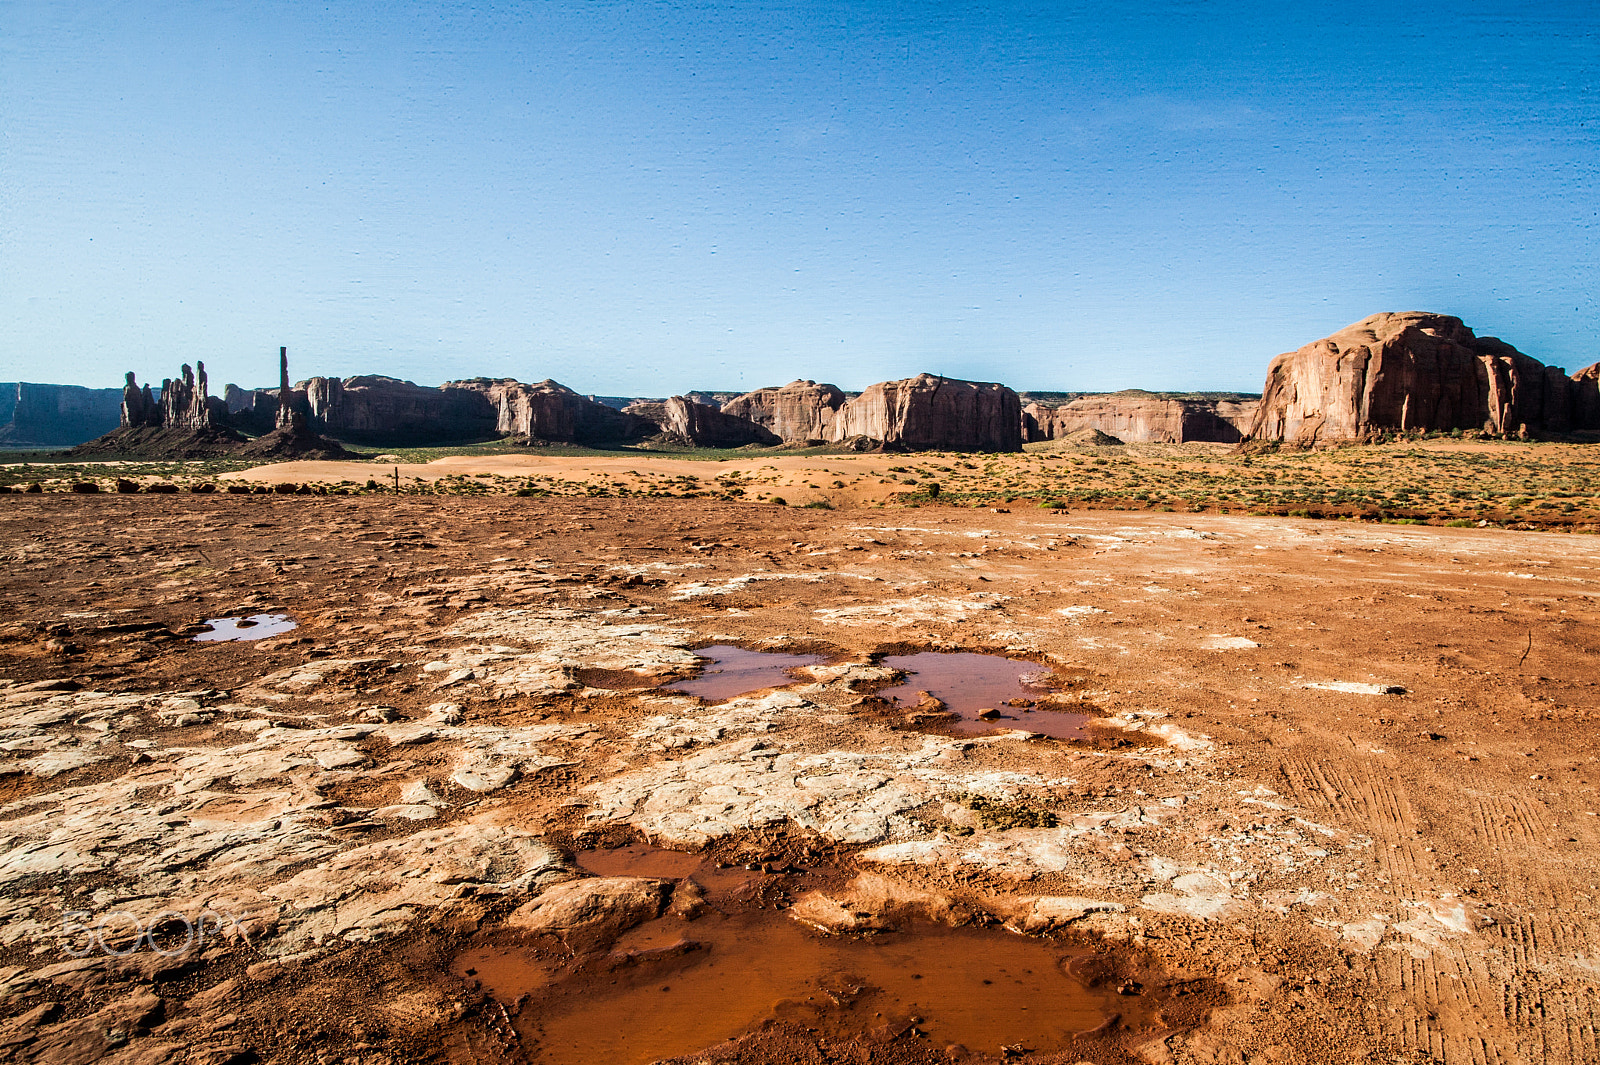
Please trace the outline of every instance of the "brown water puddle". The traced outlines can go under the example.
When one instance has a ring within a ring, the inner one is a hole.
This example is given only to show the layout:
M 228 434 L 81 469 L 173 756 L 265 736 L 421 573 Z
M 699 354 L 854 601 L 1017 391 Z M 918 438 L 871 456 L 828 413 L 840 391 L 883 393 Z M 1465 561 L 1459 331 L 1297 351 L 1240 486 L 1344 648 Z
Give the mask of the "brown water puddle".
M 1076 1036 L 1101 1028 L 1116 1016 L 1125 1027 L 1152 1027 L 1156 1014 L 1109 986 L 1091 988 L 1068 974 L 1075 955 L 1056 944 L 993 930 L 924 925 L 862 939 L 827 937 L 813 932 L 775 910 L 730 915 L 712 914 L 690 924 L 671 916 L 634 929 L 603 960 L 567 974 L 543 960 L 507 953 L 458 959 L 502 1002 L 532 996 L 515 1019 L 532 1061 L 546 1065 L 585 1065 L 596 1062 L 639 1065 L 700 1050 L 749 1030 L 769 1019 L 791 1022 L 834 1040 L 882 1040 L 915 1028 L 939 1046 L 957 1043 L 988 1054 L 1017 1043 L 1035 1050 L 1062 1049 Z
M 1077 739 L 1091 736 L 1085 727 L 1093 718 L 1087 714 L 1038 708 L 1032 705 L 1052 692 L 1050 669 L 1033 662 L 1012 659 L 999 655 L 963 652 L 927 652 L 885 657 L 881 664 L 910 674 L 904 682 L 877 693 L 907 709 L 917 706 L 923 691 L 941 701 L 953 716 L 949 727 L 959 734 L 978 734 L 1004 729 L 1019 729 L 1057 738 Z
M 296 622 L 286 614 L 259 614 L 246 617 L 231 617 L 207 619 L 206 623 L 212 630 L 193 636 L 194 642 L 250 641 L 262 639 L 290 631 L 298 627 Z
M 669 850 L 641 844 L 620 847 L 577 851 L 575 856 L 577 865 L 582 869 L 597 876 L 630 876 L 651 878 L 678 879 L 695 874 L 707 863 L 701 854 Z
M 709 701 L 720 701 L 768 688 L 784 686 L 800 682 L 790 671 L 799 667 L 820 664 L 827 660 L 825 656 L 812 654 L 788 654 L 750 650 L 730 645 L 716 645 L 696 650 L 696 655 L 708 660 L 700 675 L 689 680 L 671 683 L 668 690 L 682 692 Z
M 789 1025 L 794 1039 L 875 1044 L 898 1038 L 924 1039 L 934 1048 L 958 1043 L 984 1056 L 1001 1055 L 1003 1046 L 1044 1052 L 1084 1047 L 1083 1037 L 1143 1040 L 1169 1027 L 1197 1024 L 1214 995 L 1183 996 L 1193 989 L 1141 973 L 1149 989 L 1115 971 L 1106 958 L 1086 948 L 979 927 L 957 928 L 921 923 L 870 937 L 825 936 L 772 908 L 780 893 L 802 889 L 802 881 L 841 877 L 833 868 L 787 877 L 719 865 L 705 856 L 636 845 L 578 852 L 577 865 L 593 874 L 693 878 L 710 906 L 695 921 L 669 915 L 625 933 L 609 952 L 575 956 L 542 939 L 529 945 L 485 942 L 458 955 L 450 968 L 511 1008 L 522 1048 L 536 1065 L 643 1064 L 705 1049 L 773 1021 Z

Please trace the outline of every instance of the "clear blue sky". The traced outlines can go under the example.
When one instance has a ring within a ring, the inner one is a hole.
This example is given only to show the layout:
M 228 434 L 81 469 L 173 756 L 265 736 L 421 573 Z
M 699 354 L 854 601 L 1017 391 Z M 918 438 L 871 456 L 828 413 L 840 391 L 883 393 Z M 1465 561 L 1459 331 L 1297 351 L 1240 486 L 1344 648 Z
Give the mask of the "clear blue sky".
M 1379 310 L 1440 310 L 1568 370 L 1600 359 L 1600 5 L 1484 2 L 1455 4 L 1005 3 L 113 3 L 0 0 L 0 378 L 114 386 L 127 368 L 157 380 L 204 358 L 214 383 L 272 384 L 277 345 L 288 344 L 295 376 L 382 372 L 427 383 L 474 375 L 555 378 L 588 393 L 662 395 L 697 388 L 745 389 L 806 376 L 852 388 L 925 370 L 1037 389 L 1259 389 L 1269 358 Z

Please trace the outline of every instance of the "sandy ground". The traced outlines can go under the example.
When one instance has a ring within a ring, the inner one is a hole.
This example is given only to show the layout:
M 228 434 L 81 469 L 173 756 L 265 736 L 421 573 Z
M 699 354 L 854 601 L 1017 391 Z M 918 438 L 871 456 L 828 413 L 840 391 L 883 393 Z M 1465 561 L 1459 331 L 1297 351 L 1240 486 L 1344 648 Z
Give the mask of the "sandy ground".
M 545 456 L 534 454 L 453 456 L 422 463 L 312 462 L 277 463 L 226 475 L 219 480 L 259 484 L 304 483 L 364 485 L 370 478 L 389 488 L 397 471 L 403 488 L 461 477 L 495 479 L 544 478 L 566 484 L 623 485 L 635 490 L 684 490 L 683 478 L 691 478 L 713 491 L 717 480 L 735 481 L 752 494 L 779 495 L 792 505 L 827 499 L 838 505 L 871 505 L 912 489 L 889 472 L 891 467 L 904 467 L 909 460 L 905 455 L 794 456 L 757 453 L 752 458 L 717 461 L 633 454 L 610 457 L 578 458 L 563 455 Z
M 539 921 L 555 891 L 594 886 L 580 859 L 588 848 L 646 840 L 755 877 L 728 920 L 844 913 L 862 929 L 893 913 L 1016 931 L 1106 959 L 1153 1008 L 1063 1046 L 949 1049 L 911 1024 L 872 1032 L 796 1021 L 782 1010 L 691 1061 L 1357 1061 L 1582 1062 L 1597 1060 L 1596 659 L 1600 542 L 1581 535 L 1156 513 L 863 509 L 828 512 L 704 500 L 11 495 L 0 508 L 5 614 L 0 640 L 0 841 L 2 1052 L 19 1061 L 541 1061 L 542 1001 L 468 979 L 456 959 L 492 947 L 571 966 Z M 1097 739 L 1068 743 L 1015 732 L 955 737 L 874 698 L 884 653 L 991 649 L 1055 667 L 1066 705 L 1098 715 Z M 829 653 L 830 663 L 793 686 L 714 705 L 633 686 L 688 673 L 709 643 Z M 280 612 L 301 622 L 292 633 L 251 644 L 191 642 L 206 617 Z M 154 953 L 207 912 L 227 925 L 202 944 Z M 626 905 L 607 895 L 587 911 L 616 918 L 600 950 L 614 946 Z M 1045 811 L 1048 821 L 991 820 L 974 809 Z M 1154 1008 L 1200 988 L 1204 1009 Z M 157 927 L 142 947 L 117 931 Z

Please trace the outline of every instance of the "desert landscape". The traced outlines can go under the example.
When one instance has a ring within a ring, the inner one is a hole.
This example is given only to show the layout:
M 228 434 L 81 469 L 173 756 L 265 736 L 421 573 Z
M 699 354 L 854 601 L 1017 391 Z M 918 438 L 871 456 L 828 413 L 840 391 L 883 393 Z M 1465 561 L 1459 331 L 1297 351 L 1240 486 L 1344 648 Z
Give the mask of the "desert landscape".
M 720 456 L 446 455 L 431 463 L 288 463 L 219 471 L 200 464 L 98 470 L 146 491 L 67 492 L 90 463 L 5 504 L 3 851 L 5 1054 L 17 1061 L 1328 1061 L 1586 1061 L 1595 1058 L 1596 753 L 1585 726 L 1595 711 L 1593 455 L 1585 445 L 1427 440 L 1248 457 L 1218 445 L 1038 446 L 1019 454 Z M 1286 464 L 1324 493 L 1410 490 L 1421 517 L 1288 517 Z M 1515 513 L 1561 520 L 1514 529 L 1499 484 L 1528 496 Z M 1438 477 L 1457 463 L 1486 463 L 1499 477 Z
M 1595 245 L 1600 5 L 1303 5 L 1139 0 L 1115 4 L 692 2 L 103 4 L 0 3 L 0 1065 L 1590 1065 L 1600 1061 L 1600 271 Z

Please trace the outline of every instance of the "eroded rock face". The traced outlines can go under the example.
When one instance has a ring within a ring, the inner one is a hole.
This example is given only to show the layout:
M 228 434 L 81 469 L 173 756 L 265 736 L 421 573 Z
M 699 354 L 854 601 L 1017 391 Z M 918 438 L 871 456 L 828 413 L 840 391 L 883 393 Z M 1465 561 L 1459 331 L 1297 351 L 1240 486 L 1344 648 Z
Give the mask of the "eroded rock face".
M 1600 427 L 1600 363 L 1596 363 L 1578 371 L 1572 375 L 1575 393 L 1574 407 L 1576 419 L 1579 427 L 1584 428 Z
M 923 449 L 946 448 L 962 450 L 1019 451 L 1022 444 L 1021 403 L 1016 393 L 1003 385 L 955 380 L 922 373 L 913 378 L 874 384 L 842 407 L 834 420 L 829 439 L 838 442 L 862 436 L 892 448 Z
M 835 386 L 807 380 L 798 380 L 779 388 L 761 388 L 731 400 L 722 406 L 722 412 L 748 420 L 768 430 L 787 443 L 830 441 L 834 421 L 847 400 L 846 394 Z
M 159 397 L 147 386 L 139 387 L 132 372 L 127 373 L 121 396 L 121 425 L 73 449 L 72 455 L 124 454 L 155 458 L 202 458 L 235 453 L 246 441 L 229 427 L 226 402 L 209 394 L 205 364 L 197 362 L 195 370 L 183 364 L 179 378 L 164 380 Z
M 311 428 L 340 437 L 387 443 L 475 439 L 494 435 L 498 413 L 485 394 L 471 389 L 431 388 L 377 374 L 343 379 L 314 377 L 303 383 Z
M 641 402 L 630 405 L 623 413 L 647 420 L 652 423 L 663 433 L 679 441 L 697 446 L 718 447 L 739 447 L 752 444 L 775 445 L 782 442 L 779 436 L 755 422 L 676 395 L 661 403 Z
M 170 428 L 201 430 L 211 428 L 214 424 L 212 406 L 209 401 L 207 376 L 203 362 L 197 362 L 195 372 L 185 363 L 181 368 L 180 379 L 164 381 L 159 403 L 162 424 Z
M 635 439 L 655 431 L 653 425 L 583 396 L 550 379 L 530 384 L 510 379 L 493 380 L 479 378 L 445 383 L 443 389 L 482 393 L 496 412 L 495 431 L 527 441 L 596 442 Z
M 126 373 L 121 406 L 121 427 L 158 427 L 187 430 L 208 430 L 226 423 L 226 406 L 220 399 L 214 400 L 208 396 L 208 380 L 203 362 L 198 362 L 194 371 L 187 363 L 182 366 L 179 379 L 164 379 L 159 397 L 153 396 L 149 385 L 139 387 L 132 372 Z
M 1136 389 L 1122 392 L 1079 397 L 1055 407 L 1033 402 L 1023 408 L 1024 431 L 1029 441 L 1061 439 L 1084 430 L 1096 430 L 1128 443 L 1204 441 L 1235 443 L 1242 439 L 1255 413 L 1256 402 L 1246 398 L 1223 400 L 1166 397 Z
M 161 411 L 154 399 L 148 384 L 142 388 L 137 384 L 134 372 L 130 371 L 125 374 L 125 383 L 121 408 L 121 426 L 151 426 L 160 424 Z
M 1291 442 L 1302 446 L 1367 439 L 1382 432 L 1467 429 L 1514 436 L 1533 431 L 1561 432 L 1580 427 L 1580 387 L 1559 368 L 1546 366 L 1496 338 L 1479 338 L 1456 317 L 1420 312 L 1376 314 L 1296 351 L 1278 356 L 1269 367 L 1263 397 L 1248 436 L 1255 440 Z

